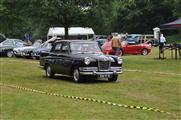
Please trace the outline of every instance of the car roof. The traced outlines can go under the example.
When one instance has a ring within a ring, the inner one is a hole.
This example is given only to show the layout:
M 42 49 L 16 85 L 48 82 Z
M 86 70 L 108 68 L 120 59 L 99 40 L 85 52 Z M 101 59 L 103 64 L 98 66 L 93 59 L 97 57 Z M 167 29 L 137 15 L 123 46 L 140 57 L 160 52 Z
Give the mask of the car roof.
M 98 43 L 96 41 L 84 40 L 59 40 L 54 43 L 57 43 L 63 42 L 72 43 Z

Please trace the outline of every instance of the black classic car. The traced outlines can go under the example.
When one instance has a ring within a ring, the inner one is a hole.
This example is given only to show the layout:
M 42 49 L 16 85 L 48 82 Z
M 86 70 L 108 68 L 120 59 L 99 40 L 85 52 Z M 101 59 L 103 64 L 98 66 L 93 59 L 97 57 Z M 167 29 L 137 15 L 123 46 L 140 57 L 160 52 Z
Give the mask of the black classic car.
M 4 41 L 0 43 L 0 56 L 3 56 L 4 55 L 8 57 L 13 57 L 13 49 L 17 47 L 22 47 L 26 45 L 26 43 L 19 39 L 8 39 L 4 40 Z
M 118 78 L 119 73 L 122 73 L 122 60 L 121 58 L 116 56 L 104 55 L 101 51 L 97 43 L 98 42 L 93 41 L 75 40 L 60 40 L 62 41 L 57 41 L 54 43 L 52 48 L 48 55 L 40 58 L 40 67 L 41 67 L 45 70 L 46 76 L 51 78 L 52 77 L 57 73 L 59 74 L 71 76 L 75 82 L 80 82 L 84 79 L 81 78 L 88 77 L 98 78 L 99 77 L 108 78 L 109 81 L 116 81 Z

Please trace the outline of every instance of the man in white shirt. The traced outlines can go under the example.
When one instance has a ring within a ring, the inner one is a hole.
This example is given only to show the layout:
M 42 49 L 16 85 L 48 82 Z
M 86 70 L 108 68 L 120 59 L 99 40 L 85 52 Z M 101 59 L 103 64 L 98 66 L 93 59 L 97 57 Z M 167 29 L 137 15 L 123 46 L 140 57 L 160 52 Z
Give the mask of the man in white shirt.
M 163 43 L 163 45 L 166 41 L 165 36 L 164 38 L 163 34 L 161 34 L 160 39 L 160 43 Z
M 165 36 L 164 38 L 163 34 L 161 34 L 159 44 L 159 48 L 161 53 L 163 53 L 163 48 L 164 44 L 166 41 Z

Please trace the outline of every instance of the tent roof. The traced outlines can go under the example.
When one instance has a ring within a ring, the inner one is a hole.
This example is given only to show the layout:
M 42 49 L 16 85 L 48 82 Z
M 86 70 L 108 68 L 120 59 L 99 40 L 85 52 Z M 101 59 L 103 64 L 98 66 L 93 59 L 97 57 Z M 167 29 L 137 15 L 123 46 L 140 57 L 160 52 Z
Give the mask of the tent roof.
M 69 31 L 69 35 L 83 35 L 94 34 L 94 32 L 92 28 L 84 27 L 86 28 L 82 27 L 70 27 L 68 33 Z M 50 29 L 49 27 L 48 36 L 52 36 L 56 35 L 63 36 L 65 35 L 65 32 L 64 27 L 51 27 Z
M 172 30 L 181 29 L 181 18 L 180 18 L 176 20 L 165 24 L 160 25 L 161 30 L 172 29 Z

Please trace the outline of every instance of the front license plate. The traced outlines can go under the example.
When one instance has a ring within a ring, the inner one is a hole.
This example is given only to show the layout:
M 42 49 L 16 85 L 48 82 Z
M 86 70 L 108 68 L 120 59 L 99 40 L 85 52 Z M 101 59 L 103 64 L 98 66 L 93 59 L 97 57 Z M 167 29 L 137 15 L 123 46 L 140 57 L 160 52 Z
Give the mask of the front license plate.
M 112 75 L 104 74 L 103 75 L 99 75 L 100 78 L 110 78 L 111 76 Z

